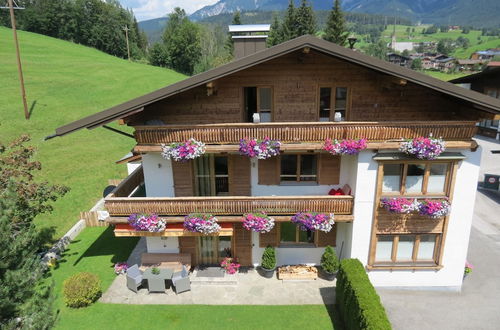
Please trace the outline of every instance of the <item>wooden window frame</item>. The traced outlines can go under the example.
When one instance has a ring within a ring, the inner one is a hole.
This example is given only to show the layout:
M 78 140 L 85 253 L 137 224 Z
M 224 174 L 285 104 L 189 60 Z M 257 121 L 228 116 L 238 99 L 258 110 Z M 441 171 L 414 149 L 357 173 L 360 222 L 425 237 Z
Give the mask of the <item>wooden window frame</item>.
M 376 261 L 376 254 L 374 254 L 372 259 L 369 264 L 374 268 L 379 267 L 404 266 L 417 266 L 421 265 L 433 267 L 437 267 L 439 264 L 439 256 L 441 248 L 442 234 L 438 233 L 420 233 L 398 234 L 391 234 L 381 233 L 376 235 L 374 245 L 377 246 L 379 236 L 388 236 L 393 238 L 391 254 L 391 261 Z M 397 261 L 397 252 L 400 236 L 415 236 L 415 240 L 413 241 L 412 258 L 410 261 Z M 417 259 L 421 236 L 425 236 L 430 235 L 435 236 L 435 244 L 433 254 L 433 258 L 428 260 L 419 260 Z
M 318 85 L 317 92 L 317 121 L 320 121 L 320 113 L 321 91 L 322 88 L 330 88 L 330 108 L 329 121 L 334 121 L 334 117 L 336 105 L 336 92 L 337 88 L 347 88 L 346 102 L 345 111 L 345 116 L 342 121 L 346 121 L 350 119 L 351 99 L 352 89 L 350 85 Z
M 453 161 L 448 160 L 418 161 L 410 160 L 412 161 L 404 161 L 399 160 L 395 161 L 381 161 L 382 166 L 381 193 L 381 197 L 394 196 L 427 196 L 432 197 L 449 196 L 450 190 L 450 177 L 451 177 Z M 382 190 L 384 172 L 383 168 L 385 164 L 398 164 L 403 165 L 400 180 L 400 190 L 391 192 Z M 429 193 L 427 192 L 431 166 L 435 164 L 447 164 L 445 181 L 443 192 L 437 192 Z M 406 193 L 406 181 L 408 174 L 408 165 L 425 165 L 422 186 L 420 192 L 414 192 Z
M 297 227 L 296 225 L 295 242 L 281 242 L 281 224 L 283 223 L 278 223 L 277 230 L 277 243 L 278 243 L 277 247 L 284 247 L 305 246 L 311 246 L 318 247 L 318 230 L 314 230 L 314 242 L 311 243 L 307 242 L 300 242 L 299 239 L 299 234 L 300 230 L 298 225 Z
M 211 196 L 226 196 L 224 195 L 216 195 L 216 177 L 227 177 L 228 183 L 228 191 L 229 189 L 229 167 L 230 157 L 226 154 L 206 154 L 209 158 L 210 163 L 209 170 L 210 171 L 209 176 L 210 184 L 210 188 L 213 193 Z M 228 175 L 215 175 L 215 157 L 226 157 L 228 166 Z M 198 171 L 198 167 L 197 162 L 193 162 L 194 166 L 193 167 L 194 191 L 196 196 L 200 196 L 199 194 Z M 228 193 L 229 196 L 229 190 Z
M 297 180 L 291 181 L 284 181 L 282 180 L 281 163 L 282 159 L 280 155 L 278 164 L 279 168 L 279 179 L 280 185 L 282 184 L 286 185 L 288 183 L 313 183 L 318 184 L 319 182 L 319 165 L 320 159 L 319 154 L 315 153 L 287 153 L 283 155 L 295 155 L 297 160 L 296 179 Z M 301 156 L 304 155 L 311 155 L 315 157 L 316 157 L 316 176 L 315 174 L 316 179 L 315 180 L 307 181 L 302 181 L 300 180 L 301 176 Z

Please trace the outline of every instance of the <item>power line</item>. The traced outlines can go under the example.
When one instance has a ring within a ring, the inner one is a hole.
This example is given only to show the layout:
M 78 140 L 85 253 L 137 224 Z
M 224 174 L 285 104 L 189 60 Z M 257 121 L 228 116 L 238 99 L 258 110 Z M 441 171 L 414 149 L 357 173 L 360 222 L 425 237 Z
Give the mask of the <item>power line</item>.
M 126 43 L 127 49 L 128 59 L 130 62 L 130 53 L 129 44 L 128 31 L 130 31 L 130 30 L 126 24 L 123 28 L 124 32 L 125 30 L 126 38 Z

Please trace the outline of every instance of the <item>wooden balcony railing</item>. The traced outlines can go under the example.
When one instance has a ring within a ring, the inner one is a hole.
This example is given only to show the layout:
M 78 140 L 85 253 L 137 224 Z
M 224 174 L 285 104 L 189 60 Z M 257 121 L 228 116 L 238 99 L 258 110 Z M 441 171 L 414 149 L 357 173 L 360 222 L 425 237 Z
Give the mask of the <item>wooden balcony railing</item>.
M 127 216 L 133 213 L 156 213 L 163 216 L 183 216 L 192 213 L 210 213 L 216 215 L 242 215 L 250 212 L 263 211 L 271 215 L 292 215 L 301 211 L 308 211 L 341 214 L 346 215 L 352 214 L 353 208 L 353 197 L 351 196 L 274 196 L 260 196 L 256 197 L 238 196 L 210 197 L 184 197 L 162 198 L 150 197 L 142 198 L 132 197 L 128 198 L 118 197 L 113 197 L 112 194 L 105 198 L 105 207 L 111 216 Z
M 240 139 L 247 137 L 261 139 L 267 136 L 285 143 L 324 142 L 325 139 L 365 138 L 371 141 L 384 141 L 405 138 L 412 138 L 420 136 L 427 136 L 431 133 L 436 137 L 441 137 L 448 141 L 457 141 L 470 140 L 475 134 L 477 129 L 474 121 L 423 121 L 421 122 L 297 122 L 275 123 L 239 123 L 195 125 L 135 126 L 135 136 L 138 144 L 153 145 L 183 141 L 190 138 L 194 138 L 207 144 L 238 144 Z

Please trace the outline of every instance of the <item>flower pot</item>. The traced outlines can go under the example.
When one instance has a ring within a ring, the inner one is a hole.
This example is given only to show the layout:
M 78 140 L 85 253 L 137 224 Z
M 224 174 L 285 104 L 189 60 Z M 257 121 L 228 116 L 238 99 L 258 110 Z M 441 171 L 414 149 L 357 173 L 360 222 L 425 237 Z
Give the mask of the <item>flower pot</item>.
M 272 278 L 276 269 L 276 267 L 272 268 L 274 269 L 269 269 L 269 270 L 262 267 L 260 267 L 260 272 L 261 276 L 262 276 L 266 278 Z
M 322 278 L 329 281 L 333 281 L 336 277 L 337 273 L 338 272 L 330 273 L 324 270 L 322 272 Z

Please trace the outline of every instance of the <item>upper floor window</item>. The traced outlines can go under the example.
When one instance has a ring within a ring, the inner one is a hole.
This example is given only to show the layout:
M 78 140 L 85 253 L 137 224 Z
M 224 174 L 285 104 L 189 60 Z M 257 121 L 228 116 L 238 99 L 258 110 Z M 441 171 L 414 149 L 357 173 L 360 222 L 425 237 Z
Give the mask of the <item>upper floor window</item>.
M 422 265 L 434 265 L 438 264 L 439 242 L 441 238 L 441 234 L 401 234 L 399 235 L 376 235 L 376 250 L 374 260 L 374 265 L 390 265 L 394 264 L 407 265 L 417 264 Z
M 447 184 L 451 165 L 449 162 L 409 162 L 407 163 L 384 163 L 383 168 L 382 193 L 386 195 L 390 194 L 413 195 L 447 195 Z
M 499 98 L 500 100 L 500 88 L 486 87 L 484 89 L 486 95 L 496 98 Z
M 338 87 L 334 88 L 328 87 L 320 87 L 319 96 L 319 121 L 337 121 L 346 120 L 348 109 L 348 87 Z
M 311 154 L 283 154 L 280 159 L 281 163 L 280 182 L 317 182 L 317 155 Z
M 195 191 L 197 196 L 221 196 L 229 194 L 229 184 L 228 161 L 228 157 L 211 154 L 206 154 L 201 157 L 199 157 L 194 160 L 195 168 Z
M 304 231 L 300 230 L 298 226 L 291 222 L 282 222 L 279 224 L 280 228 L 280 244 L 307 244 L 307 243 L 311 244 L 315 243 L 315 231 Z
M 244 107 L 245 117 L 248 122 L 253 122 L 254 114 L 258 113 L 260 118 L 260 122 L 272 122 L 273 96 L 273 89 L 270 87 L 244 87 Z

